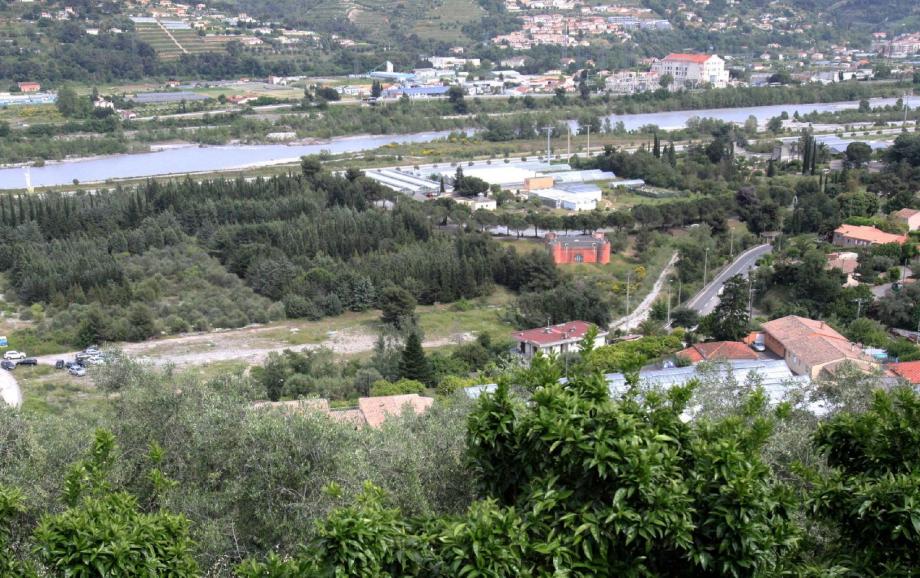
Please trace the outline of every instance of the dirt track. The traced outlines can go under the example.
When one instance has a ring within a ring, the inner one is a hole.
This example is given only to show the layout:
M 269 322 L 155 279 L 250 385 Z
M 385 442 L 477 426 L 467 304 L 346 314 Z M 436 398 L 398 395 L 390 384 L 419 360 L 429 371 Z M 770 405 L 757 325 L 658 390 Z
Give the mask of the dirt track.
M 132 357 L 160 365 L 171 364 L 179 366 L 201 365 L 224 361 L 241 361 L 250 364 L 261 364 L 270 353 L 286 350 L 301 351 L 325 347 L 340 355 L 346 356 L 372 351 L 378 337 L 362 328 L 353 328 L 336 332 L 320 342 L 297 345 L 287 344 L 282 340 L 267 334 L 278 334 L 278 326 L 265 327 L 255 327 L 190 335 L 146 342 L 117 344 L 116 346 Z M 476 337 L 471 333 L 459 333 L 445 337 L 425 340 L 423 344 L 425 348 L 438 347 L 470 341 Z M 76 352 L 38 356 L 39 364 L 52 364 L 59 359 L 72 359 Z

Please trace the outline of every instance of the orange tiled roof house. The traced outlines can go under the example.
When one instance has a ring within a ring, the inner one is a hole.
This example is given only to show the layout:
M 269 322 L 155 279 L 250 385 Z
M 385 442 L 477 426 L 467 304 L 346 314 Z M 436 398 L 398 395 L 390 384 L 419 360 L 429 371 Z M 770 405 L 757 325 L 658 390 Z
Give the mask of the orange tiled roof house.
M 784 359 L 791 370 L 798 375 L 806 375 L 812 379 L 831 374 L 844 362 L 849 362 L 866 371 L 871 371 L 878 368 L 877 362 L 862 351 L 857 345 L 852 343 L 824 322 L 796 316 L 787 316 L 763 324 L 764 342 L 766 348 Z

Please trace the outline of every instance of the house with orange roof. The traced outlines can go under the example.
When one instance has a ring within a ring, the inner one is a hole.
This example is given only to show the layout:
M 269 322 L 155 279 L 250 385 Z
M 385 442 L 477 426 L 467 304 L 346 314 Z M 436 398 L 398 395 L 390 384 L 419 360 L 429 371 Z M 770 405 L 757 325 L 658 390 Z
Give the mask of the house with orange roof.
M 695 344 L 680 351 L 676 355 L 685 359 L 694 364 L 707 361 L 757 360 L 759 356 L 749 346 L 742 342 L 736 341 L 714 341 L 716 342 L 701 343 Z
M 832 244 L 843 247 L 862 247 L 885 244 L 895 243 L 901 245 L 907 242 L 908 238 L 906 235 L 899 235 L 888 233 L 874 227 L 869 226 L 851 225 L 843 224 L 834 231 Z
M 664 58 L 652 64 L 651 70 L 660 78 L 667 74 L 673 79 L 672 89 L 695 87 L 707 84 L 715 88 L 724 88 L 729 82 L 729 72 L 725 67 L 725 61 L 716 55 L 677 53 L 671 53 Z
M 912 361 L 908 362 L 895 363 L 888 366 L 889 370 L 902 379 L 914 385 L 920 384 L 920 361 Z
M 905 208 L 892 213 L 892 218 L 899 223 L 906 225 L 909 231 L 914 231 L 920 229 L 920 210 Z
M 784 359 L 791 370 L 798 375 L 806 375 L 812 379 L 833 374 L 841 364 L 850 363 L 865 371 L 872 371 L 878 368 L 878 363 L 871 357 L 865 354 L 859 346 L 851 342 L 824 322 L 797 316 L 787 316 L 763 324 L 764 344 L 768 350 Z

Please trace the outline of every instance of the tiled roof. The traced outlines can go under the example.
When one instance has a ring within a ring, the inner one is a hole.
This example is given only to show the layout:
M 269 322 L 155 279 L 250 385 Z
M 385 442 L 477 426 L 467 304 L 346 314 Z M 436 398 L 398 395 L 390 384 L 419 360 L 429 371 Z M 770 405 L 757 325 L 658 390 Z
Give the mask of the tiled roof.
M 684 357 L 695 363 L 702 361 L 721 360 L 735 360 L 748 359 L 753 360 L 758 359 L 757 354 L 748 346 L 741 342 L 731 341 L 719 341 L 696 344 L 681 351 L 677 355 Z
M 892 371 L 899 376 L 913 384 L 920 384 L 920 361 L 913 361 L 909 362 L 896 363 L 889 366 Z
M 906 220 L 920 213 L 920 210 L 912 209 L 908 208 L 904 208 L 897 211 L 893 214 L 897 217 Z
M 512 337 L 519 342 L 525 342 L 543 346 L 562 342 L 575 341 L 579 340 L 584 337 L 587 332 L 593 325 L 587 322 L 581 321 L 572 321 L 570 322 L 556 325 L 548 327 L 538 328 L 512 333 Z M 599 334 L 606 334 L 600 330 Z
M 703 64 L 712 57 L 710 55 L 700 54 L 674 53 L 670 53 L 662 60 L 693 62 L 699 64 Z
M 874 227 L 866 226 L 851 225 L 843 224 L 835 230 L 835 234 L 875 244 L 880 244 L 895 243 L 902 244 L 907 241 L 907 235 L 896 235 L 882 231 Z
M 845 253 L 831 253 L 827 255 L 828 260 L 827 265 L 827 269 L 837 269 L 848 275 L 853 274 L 858 269 L 859 263 L 857 254 L 844 252 Z
M 788 316 L 762 324 L 763 330 L 782 344 L 787 351 L 809 366 L 813 366 L 849 360 L 873 363 L 872 359 L 865 355 L 862 350 L 824 322 L 796 316 Z
M 372 427 L 378 427 L 385 421 L 388 416 L 399 416 L 407 405 L 417 414 L 423 414 L 433 403 L 433 398 L 419 396 L 418 394 L 401 395 L 374 397 L 365 397 L 358 400 L 359 409 L 363 415 L 368 425 Z

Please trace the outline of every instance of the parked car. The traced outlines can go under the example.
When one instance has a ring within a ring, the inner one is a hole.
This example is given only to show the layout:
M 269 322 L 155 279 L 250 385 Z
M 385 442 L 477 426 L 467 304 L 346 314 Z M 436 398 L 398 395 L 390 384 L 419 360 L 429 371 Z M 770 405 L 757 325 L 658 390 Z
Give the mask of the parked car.
M 75 364 L 68 370 L 69 374 L 74 376 L 81 377 L 86 375 L 86 370 L 84 367 Z
M 26 358 L 26 353 L 17 351 L 11 350 L 4 353 L 4 359 L 13 361 L 22 359 Z
M 38 365 L 38 360 L 35 358 L 25 358 L 25 359 L 18 360 L 17 365 L 31 365 L 33 366 Z
M 65 362 L 64 367 L 69 370 L 73 368 L 74 367 L 84 367 L 82 363 L 77 361 L 68 361 L 70 362 Z
M 5 360 L 0 361 L 0 366 L 3 369 L 10 371 L 14 369 L 16 367 L 16 363 L 10 360 L 9 360 L 3 359 Z
M 99 355 L 94 355 L 87 358 L 83 362 L 93 365 L 98 365 L 105 364 L 105 360 L 103 356 Z
M 91 356 L 96 355 L 98 355 L 102 352 L 95 346 L 90 346 L 85 349 L 83 353 L 84 353 Z
M 64 360 L 56 360 L 55 364 L 55 368 L 60 370 L 61 369 L 65 369 L 67 364 Z

